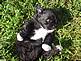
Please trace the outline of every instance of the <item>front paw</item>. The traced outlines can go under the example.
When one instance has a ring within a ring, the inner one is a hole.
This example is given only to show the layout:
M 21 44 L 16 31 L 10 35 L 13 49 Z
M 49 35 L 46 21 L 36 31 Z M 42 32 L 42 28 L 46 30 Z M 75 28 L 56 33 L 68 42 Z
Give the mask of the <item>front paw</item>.
M 23 37 L 21 37 L 20 33 L 17 33 L 17 40 L 19 41 L 23 41 Z

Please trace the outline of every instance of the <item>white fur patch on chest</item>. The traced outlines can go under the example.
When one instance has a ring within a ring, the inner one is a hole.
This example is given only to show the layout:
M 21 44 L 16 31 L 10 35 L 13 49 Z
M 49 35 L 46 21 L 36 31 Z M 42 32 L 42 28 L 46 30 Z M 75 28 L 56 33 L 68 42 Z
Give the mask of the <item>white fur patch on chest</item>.
M 23 39 L 20 34 L 21 33 L 17 33 L 17 40 L 19 41 L 23 41 Z
M 43 28 L 39 28 L 41 29 L 35 30 L 35 35 L 31 37 L 31 39 L 36 40 L 42 38 L 44 40 L 47 34 L 53 32 L 55 30 L 48 30 Z
M 51 50 L 51 46 L 50 46 L 46 44 L 42 44 L 42 49 L 45 51 L 50 51 Z

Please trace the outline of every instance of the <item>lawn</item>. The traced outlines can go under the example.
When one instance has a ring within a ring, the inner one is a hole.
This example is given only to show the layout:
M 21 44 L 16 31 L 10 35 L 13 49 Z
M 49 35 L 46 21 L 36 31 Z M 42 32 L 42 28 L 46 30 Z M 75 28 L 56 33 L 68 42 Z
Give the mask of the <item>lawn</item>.
M 36 4 L 40 4 L 43 7 L 48 9 L 52 9 L 54 10 L 58 20 L 59 20 L 59 24 L 57 28 L 56 29 L 56 33 L 55 35 L 57 39 L 58 39 L 61 44 L 63 48 L 63 50 L 61 54 L 60 55 L 56 55 L 49 60 L 43 59 L 42 57 L 37 61 L 81 61 L 81 0 L 0 0 L 0 61 L 18 61 L 18 57 L 16 56 L 14 52 L 15 50 L 16 34 L 21 28 L 23 20 L 26 19 L 31 19 L 31 18 L 35 13 L 35 6 Z

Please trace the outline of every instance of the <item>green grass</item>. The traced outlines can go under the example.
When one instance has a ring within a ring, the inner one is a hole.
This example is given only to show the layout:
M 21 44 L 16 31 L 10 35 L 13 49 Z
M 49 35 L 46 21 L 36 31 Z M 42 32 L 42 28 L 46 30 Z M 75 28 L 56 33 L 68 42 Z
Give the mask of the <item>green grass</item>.
M 47 8 L 53 9 L 55 10 L 55 14 L 56 14 L 59 21 L 59 24 L 57 28 L 57 31 L 55 31 L 59 34 L 56 34 L 57 39 L 58 39 L 63 47 L 63 50 L 61 55 L 56 55 L 49 60 L 45 60 L 41 58 L 37 61 L 74 61 L 79 60 L 81 61 L 81 0 L 22 0 L 24 1 L 20 0 L 0 0 L 0 61 L 18 61 L 18 57 L 15 56 L 13 52 L 15 49 L 14 45 L 16 40 L 16 33 L 21 29 L 22 21 L 27 18 L 28 19 L 29 19 L 34 15 L 35 11 L 35 7 L 33 7 L 37 4 L 40 4 L 42 7 Z

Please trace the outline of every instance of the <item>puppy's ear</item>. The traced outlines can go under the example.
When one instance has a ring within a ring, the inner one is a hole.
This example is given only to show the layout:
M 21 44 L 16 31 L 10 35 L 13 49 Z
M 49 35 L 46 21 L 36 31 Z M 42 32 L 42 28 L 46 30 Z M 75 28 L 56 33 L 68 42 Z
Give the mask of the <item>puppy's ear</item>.
M 42 9 L 41 5 L 37 4 L 36 7 L 37 14 L 38 13 L 42 13 L 43 11 L 43 7 Z

